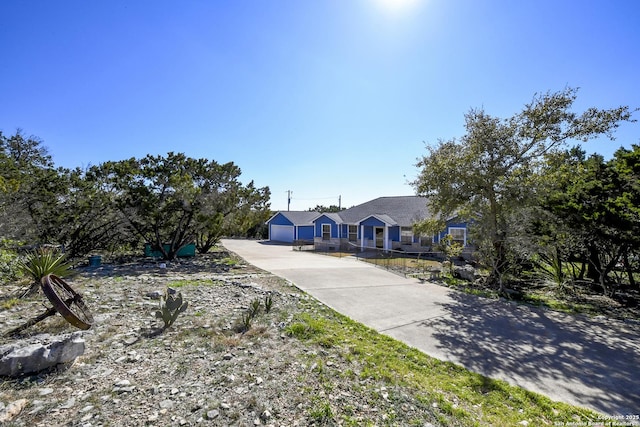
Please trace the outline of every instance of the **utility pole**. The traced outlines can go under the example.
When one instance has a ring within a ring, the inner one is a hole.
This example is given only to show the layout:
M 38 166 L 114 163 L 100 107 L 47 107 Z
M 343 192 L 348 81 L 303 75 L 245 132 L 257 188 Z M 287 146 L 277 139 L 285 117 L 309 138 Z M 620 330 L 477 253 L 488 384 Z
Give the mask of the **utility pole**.
M 292 192 L 291 190 L 287 190 L 287 195 L 288 193 L 287 200 L 287 211 L 291 210 L 290 209 L 291 196 Z
M 340 211 L 341 209 L 341 195 L 339 195 L 338 200 L 338 207 Z

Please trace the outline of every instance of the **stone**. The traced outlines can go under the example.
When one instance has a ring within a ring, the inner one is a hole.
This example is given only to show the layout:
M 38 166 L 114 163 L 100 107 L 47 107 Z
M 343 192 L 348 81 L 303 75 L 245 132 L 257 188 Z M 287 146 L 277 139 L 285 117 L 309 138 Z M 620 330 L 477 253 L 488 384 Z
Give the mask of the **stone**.
M 149 292 L 148 292 L 144 295 L 148 298 L 155 300 L 159 300 L 164 293 L 164 292 L 157 290 Z
M 174 402 L 171 400 L 167 400 L 169 399 L 161 401 L 159 405 L 161 409 L 172 409 L 174 405 Z
M 214 409 L 215 410 L 211 410 L 206 413 L 206 416 L 208 420 L 212 420 L 218 417 L 220 413 L 219 411 Z
M 453 276 L 468 281 L 473 282 L 476 278 L 476 272 L 474 267 L 470 265 L 466 265 L 462 266 L 454 266 Z
M 68 364 L 72 362 L 85 351 L 85 341 L 82 337 L 80 332 L 51 337 L 47 337 L 49 342 L 37 342 L 25 345 L 20 343 L 13 343 L 0 347 L 0 376 L 17 377 L 27 374 L 38 372 L 63 364 Z
M 60 409 L 70 409 L 74 407 L 76 403 L 76 402 L 75 398 L 71 397 L 73 398 L 68 399 L 64 404 L 60 406 Z
M 50 394 L 54 392 L 55 391 L 51 388 L 43 388 L 39 390 L 38 391 L 38 395 L 41 396 L 45 396 Z
M 20 399 L 15 401 L 8 404 L 0 413 L 0 423 L 4 423 L 8 422 L 12 420 L 21 413 L 24 408 L 27 404 L 27 399 Z

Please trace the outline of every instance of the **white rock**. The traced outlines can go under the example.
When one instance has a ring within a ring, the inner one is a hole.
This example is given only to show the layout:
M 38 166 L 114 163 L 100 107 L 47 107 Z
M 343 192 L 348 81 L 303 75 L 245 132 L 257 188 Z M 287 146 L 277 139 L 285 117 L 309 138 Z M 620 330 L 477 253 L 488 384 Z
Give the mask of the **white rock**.
M 22 347 L 18 344 L 11 344 L 0 347 L 0 376 L 16 377 L 25 374 L 42 371 L 60 364 L 64 364 L 72 362 L 85 351 L 85 340 L 81 337 L 81 333 L 77 332 L 75 333 L 53 337 L 46 345 L 42 342 L 28 345 Z
M 27 404 L 27 399 L 20 399 L 15 401 L 8 404 L 0 413 L 0 423 L 8 422 L 14 419 L 18 415 L 19 415 L 24 408 Z
M 43 388 L 39 390 L 38 393 L 39 396 L 45 396 L 50 394 L 53 393 L 54 390 L 51 388 Z
M 174 402 L 171 400 L 166 399 L 168 400 L 162 400 L 164 401 L 160 402 L 160 408 L 163 409 L 172 409 L 174 405 Z

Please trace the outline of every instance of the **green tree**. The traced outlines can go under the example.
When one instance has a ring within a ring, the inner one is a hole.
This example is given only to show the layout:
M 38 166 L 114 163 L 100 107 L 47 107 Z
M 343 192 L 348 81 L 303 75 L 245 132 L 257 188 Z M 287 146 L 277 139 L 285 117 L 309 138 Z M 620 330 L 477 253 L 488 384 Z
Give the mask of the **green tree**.
M 51 157 L 39 138 L 34 136 L 26 137 L 20 129 L 15 135 L 5 136 L 0 132 L 0 190 L 0 231 L 4 237 L 31 242 L 35 240 L 46 241 L 46 231 L 40 220 L 42 212 L 46 209 L 49 201 L 55 200 L 59 192 L 58 172 L 55 168 Z
M 631 121 L 631 111 L 625 106 L 607 110 L 589 108 L 580 115 L 571 110 L 577 95 L 577 89 L 568 88 L 558 92 L 538 95 L 518 113 L 506 120 L 491 116 L 481 110 L 473 109 L 465 115 L 466 134 L 458 140 L 441 141 L 435 146 L 428 147 L 428 154 L 419 160 L 420 173 L 414 184 L 418 194 L 428 197 L 431 210 L 439 213 L 442 219 L 455 214 L 471 222 L 473 239 L 483 257 L 483 261 L 491 270 L 489 280 L 504 289 L 505 277 L 517 261 L 513 244 L 515 235 L 513 227 L 522 210 L 536 203 L 540 187 L 544 183 L 539 173 L 544 164 L 546 155 L 564 148 L 569 141 L 586 141 L 603 135 L 613 139 L 613 133 L 622 121 Z
M 205 253 L 218 243 L 222 236 L 247 236 L 250 230 L 264 223 L 270 216 L 269 204 L 270 192 L 269 187 L 256 188 L 253 181 L 243 187 L 236 179 L 234 187 L 223 195 L 217 194 L 209 199 L 210 203 L 203 203 L 202 211 L 198 216 L 198 222 L 196 226 L 196 244 L 199 252 Z
M 312 212 L 329 213 L 336 213 L 346 209 L 342 208 L 336 205 L 331 205 L 327 206 L 321 205 L 316 205 L 315 209 L 310 207 L 308 211 Z
M 51 215 L 50 224 L 51 233 L 55 241 L 64 244 L 69 257 L 80 257 L 96 250 L 111 250 L 130 242 L 130 236 L 126 233 L 124 220 L 115 207 L 114 197 L 98 176 L 78 168 L 71 171 L 66 171 L 62 177 L 65 181 L 65 191 L 58 199 L 54 209 L 50 210 Z
M 640 191 L 640 146 L 633 145 L 631 149 L 619 148 L 612 159 L 606 162 L 601 155 L 594 155 L 580 162 L 564 180 L 559 180 L 555 191 L 550 193 L 542 205 L 556 223 L 571 230 L 574 240 L 579 242 L 581 250 L 577 251 L 588 266 L 587 277 L 599 285 L 605 294 L 612 295 L 617 289 L 618 281 L 610 277 L 616 266 L 623 261 L 630 284 L 636 287 L 629 256 L 640 248 Z
M 224 220 L 232 213 L 237 211 L 243 199 L 243 191 L 258 191 L 268 198 L 268 189 L 255 189 L 252 185 L 245 187 L 238 181 L 241 171 L 234 163 L 219 164 L 212 160 L 190 158 L 181 153 L 169 152 L 166 157 L 149 155 L 141 159 L 132 159 L 116 162 L 107 162 L 93 169 L 93 173 L 105 180 L 111 188 L 117 208 L 133 232 L 162 252 L 165 259 L 173 259 L 183 246 L 198 241 L 202 248 L 212 244 L 218 239 L 224 226 Z

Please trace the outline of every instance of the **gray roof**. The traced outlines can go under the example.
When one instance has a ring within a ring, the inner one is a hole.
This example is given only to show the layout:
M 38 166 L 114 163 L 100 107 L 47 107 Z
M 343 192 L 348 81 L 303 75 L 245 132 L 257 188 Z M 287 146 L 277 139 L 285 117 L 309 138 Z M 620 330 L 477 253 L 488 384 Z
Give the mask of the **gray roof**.
M 381 197 L 350 208 L 339 213 L 343 223 L 350 224 L 356 224 L 360 221 L 370 216 L 375 215 L 380 219 L 388 223 L 394 222 L 398 225 L 407 227 L 411 226 L 418 221 L 433 216 L 430 212 L 427 206 L 427 198 L 416 196 L 397 196 L 393 197 Z
M 427 206 L 427 198 L 416 196 L 395 196 L 391 197 L 381 197 L 370 201 L 336 213 L 321 213 L 314 211 L 280 211 L 273 216 L 279 213 L 283 215 L 295 225 L 312 225 L 312 222 L 323 214 L 338 223 L 349 224 L 356 224 L 365 219 L 371 216 L 375 216 L 382 221 L 390 225 L 397 225 L 405 227 L 409 227 L 418 221 L 426 218 L 433 217 Z
M 318 216 L 318 212 L 314 211 L 279 211 L 270 218 L 267 222 L 270 222 L 277 214 L 281 214 L 284 216 L 296 226 L 305 225 L 313 225 L 312 221 Z

